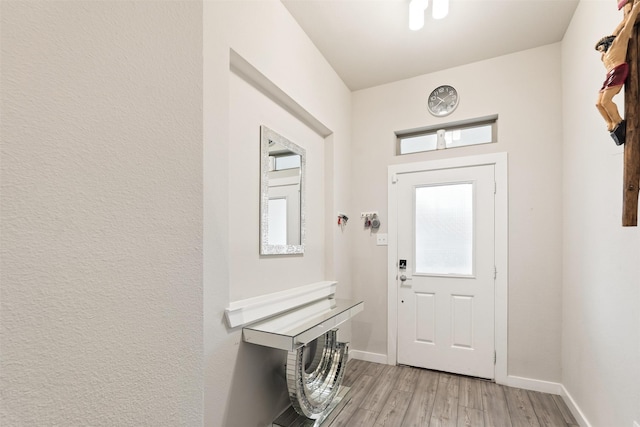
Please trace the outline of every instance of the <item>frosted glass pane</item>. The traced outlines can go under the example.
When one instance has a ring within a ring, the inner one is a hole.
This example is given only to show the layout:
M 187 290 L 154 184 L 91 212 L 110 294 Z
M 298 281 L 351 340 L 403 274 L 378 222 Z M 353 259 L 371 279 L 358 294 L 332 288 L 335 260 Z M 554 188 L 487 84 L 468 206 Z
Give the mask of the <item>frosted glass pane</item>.
M 450 148 L 490 143 L 492 142 L 492 125 L 490 124 L 476 127 L 472 127 L 450 131 L 445 133 L 446 147 Z
M 268 199 L 268 233 L 267 240 L 269 245 L 287 245 L 287 199 L 285 198 Z
M 447 275 L 473 275 L 473 184 L 469 183 L 420 187 L 415 189 L 415 257 L 416 273 Z
M 411 137 L 405 137 L 400 140 L 400 154 L 407 154 L 426 151 L 436 150 L 437 146 L 437 137 L 436 133 L 432 133 Z

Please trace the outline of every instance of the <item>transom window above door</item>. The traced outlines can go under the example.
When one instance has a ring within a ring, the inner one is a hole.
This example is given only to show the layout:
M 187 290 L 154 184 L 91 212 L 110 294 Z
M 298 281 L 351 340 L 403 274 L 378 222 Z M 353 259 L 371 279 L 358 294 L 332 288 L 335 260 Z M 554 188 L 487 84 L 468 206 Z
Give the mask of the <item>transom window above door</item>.
M 396 155 L 402 155 L 430 151 L 475 145 L 493 143 L 497 142 L 497 115 L 476 119 L 403 131 L 398 131 L 395 133 L 397 138 Z

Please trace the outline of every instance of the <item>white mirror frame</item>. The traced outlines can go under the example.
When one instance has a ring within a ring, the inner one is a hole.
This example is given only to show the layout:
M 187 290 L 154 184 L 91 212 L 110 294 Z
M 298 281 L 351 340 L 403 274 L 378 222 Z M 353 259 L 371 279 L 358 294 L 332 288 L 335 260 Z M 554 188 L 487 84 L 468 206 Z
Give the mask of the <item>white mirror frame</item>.
M 282 255 L 303 254 L 305 241 L 305 170 L 306 154 L 304 149 L 267 127 L 263 125 L 260 127 L 261 141 L 261 187 L 260 210 L 260 255 Z M 269 214 L 268 210 L 269 196 L 269 142 L 271 141 L 280 144 L 294 153 L 300 155 L 300 244 L 272 245 L 268 243 L 268 232 Z

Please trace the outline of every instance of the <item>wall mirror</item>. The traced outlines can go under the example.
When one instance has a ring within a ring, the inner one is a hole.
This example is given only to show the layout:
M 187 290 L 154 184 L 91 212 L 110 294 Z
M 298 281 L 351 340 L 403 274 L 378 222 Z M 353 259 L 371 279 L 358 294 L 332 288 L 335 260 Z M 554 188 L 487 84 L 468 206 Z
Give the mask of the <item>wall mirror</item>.
M 304 188 L 305 150 L 299 146 L 265 126 L 261 126 L 261 184 L 260 217 L 260 255 L 271 255 L 298 254 L 304 253 L 305 228 L 304 213 L 305 197 Z

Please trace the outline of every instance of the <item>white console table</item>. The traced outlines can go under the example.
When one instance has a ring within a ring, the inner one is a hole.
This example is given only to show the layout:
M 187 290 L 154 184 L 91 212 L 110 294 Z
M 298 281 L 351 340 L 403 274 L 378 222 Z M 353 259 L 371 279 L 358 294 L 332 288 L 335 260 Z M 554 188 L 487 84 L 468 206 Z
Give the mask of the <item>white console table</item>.
M 243 333 L 244 341 L 251 343 L 289 351 L 293 351 L 313 341 L 330 330 L 334 329 L 364 309 L 364 302 L 341 299 L 324 299 L 269 318 L 265 320 L 243 327 Z

